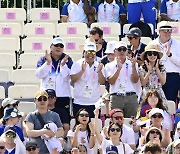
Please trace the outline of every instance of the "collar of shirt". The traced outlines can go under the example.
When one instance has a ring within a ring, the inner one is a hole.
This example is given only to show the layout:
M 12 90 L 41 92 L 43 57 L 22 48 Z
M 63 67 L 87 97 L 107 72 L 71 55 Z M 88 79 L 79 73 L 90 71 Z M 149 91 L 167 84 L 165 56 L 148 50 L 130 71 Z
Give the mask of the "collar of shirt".
M 78 6 L 83 4 L 82 1 L 83 0 L 80 0 L 78 4 L 75 3 L 71 0 L 70 0 L 70 4 L 73 5 L 77 5 L 75 6 L 79 5 Z
M 117 1 L 113 0 L 113 2 L 109 4 L 109 3 L 106 2 L 106 0 L 104 1 L 104 5 L 107 5 L 105 4 L 109 5 L 113 4 L 114 5 L 117 3 L 115 2 Z
M 133 51 L 134 54 L 136 52 L 134 51 L 140 50 L 142 42 L 140 42 L 137 50 L 133 50 L 133 44 L 131 47 L 132 52 Z
M 180 1 L 174 2 L 173 0 L 169 0 L 169 3 L 170 5 L 176 3 L 180 2 Z

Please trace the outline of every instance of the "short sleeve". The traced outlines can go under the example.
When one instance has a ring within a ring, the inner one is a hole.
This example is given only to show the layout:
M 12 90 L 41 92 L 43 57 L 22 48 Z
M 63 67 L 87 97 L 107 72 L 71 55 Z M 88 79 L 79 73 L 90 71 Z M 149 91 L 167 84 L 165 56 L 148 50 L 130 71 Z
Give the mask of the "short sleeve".
M 63 16 L 68 16 L 68 7 L 70 3 L 65 3 L 62 9 L 61 14 Z
M 53 114 L 54 119 L 53 117 L 55 123 L 57 126 L 59 128 L 63 126 L 59 116 L 58 114 L 54 112 L 54 116 Z M 53 112 L 53 111 L 52 110 L 52 112 Z
M 74 136 L 74 132 L 71 130 L 69 130 L 67 134 L 67 137 L 73 137 Z
M 120 3 L 118 1 L 117 5 L 119 6 L 119 14 L 126 14 L 126 12 L 124 6 Z
M 125 145 L 125 153 L 127 154 L 131 154 L 135 151 L 133 150 L 132 150 L 130 146 L 128 144 L 124 143 Z
M 34 124 L 33 116 L 32 113 L 30 113 L 26 116 L 25 121 L 25 122 L 29 122 L 33 124 Z
M 167 8 L 166 4 L 167 0 L 163 0 L 160 7 L 160 14 L 167 14 Z
M 70 75 L 73 75 L 79 73 L 81 70 L 82 69 L 79 63 L 76 62 L 74 63 L 73 64 L 70 71 Z
M 100 3 L 97 3 L 93 6 L 97 14 L 98 10 Z

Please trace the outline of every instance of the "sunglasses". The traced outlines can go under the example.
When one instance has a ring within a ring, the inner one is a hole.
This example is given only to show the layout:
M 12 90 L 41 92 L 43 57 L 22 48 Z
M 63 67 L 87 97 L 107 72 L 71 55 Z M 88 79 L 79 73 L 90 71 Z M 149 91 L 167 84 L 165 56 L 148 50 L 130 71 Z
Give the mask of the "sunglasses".
M 36 147 L 29 147 L 25 149 L 28 151 L 35 151 L 36 149 Z
M 130 40 L 131 40 L 136 37 L 126 37 Z
M 48 96 L 48 99 L 54 99 L 56 97 L 54 96 Z
M 16 136 L 16 134 L 11 134 L 7 133 L 6 136 L 8 138 L 15 138 Z
M 168 33 L 167 32 L 171 33 L 172 31 L 172 29 L 165 29 L 161 31 Z
M 156 134 L 158 135 L 162 134 L 158 131 L 152 131 L 154 130 L 150 131 L 150 134 Z
M 150 56 L 155 55 L 153 56 L 157 56 L 159 54 L 155 51 L 147 51 L 147 55 Z
M 94 51 L 88 50 L 90 51 L 85 51 L 86 54 L 91 54 L 96 55 L 96 52 Z
M 110 131 L 112 132 L 117 131 L 115 132 L 120 132 L 122 130 L 119 128 L 111 128 Z
M 125 47 L 121 47 L 117 48 L 118 51 L 121 52 L 119 51 L 124 51 L 124 52 L 128 49 Z
M 64 45 L 60 43 L 53 45 L 56 47 L 64 48 Z
M 164 117 L 160 114 L 156 114 L 152 115 L 152 118 L 162 118 Z
M 0 146 L 0 148 L 2 151 L 5 147 L 6 146 Z
M 84 114 L 82 113 L 78 115 L 81 117 L 89 117 L 89 114 Z
M 37 99 L 39 102 L 43 101 L 47 101 L 47 97 L 40 97 Z
M 8 108 L 11 107 L 16 108 L 18 105 L 18 103 L 14 103 L 16 104 L 9 104 L 5 106 L 5 108 L 8 107 Z
M 115 116 L 117 117 L 112 117 L 115 118 L 117 120 L 124 120 L 124 117 L 122 116 Z

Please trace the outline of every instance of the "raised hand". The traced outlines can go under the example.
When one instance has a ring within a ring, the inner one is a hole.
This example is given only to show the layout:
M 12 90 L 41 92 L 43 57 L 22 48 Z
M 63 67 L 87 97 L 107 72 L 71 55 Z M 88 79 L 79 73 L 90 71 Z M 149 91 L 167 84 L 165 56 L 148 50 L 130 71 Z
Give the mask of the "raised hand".
M 137 61 L 137 58 L 136 57 L 132 57 L 134 58 L 130 58 L 132 59 L 130 60 L 132 64 L 132 66 L 136 66 L 135 65 Z
M 92 132 L 94 132 L 94 124 L 91 122 L 88 124 L 91 131 Z
M 122 61 L 118 58 L 117 57 L 117 62 L 118 68 L 120 68 L 121 70 L 123 63 L 122 65 Z
M 151 63 L 146 62 L 148 61 L 146 59 L 145 62 L 147 68 L 150 73 L 152 73 L 153 68 L 152 67 L 150 64 Z
M 169 44 L 167 46 L 166 44 L 166 49 L 165 52 L 166 50 L 166 55 L 169 56 L 170 54 L 170 44 Z
M 101 70 L 102 72 L 103 64 L 101 63 L 99 63 L 97 71 L 98 74 Z
M 51 61 L 52 61 L 50 53 L 49 53 L 47 49 L 45 52 L 45 57 L 48 65 L 50 65 Z
M 69 57 L 69 55 L 65 55 L 65 56 L 61 61 L 61 66 L 64 66 Z
M 155 67 L 157 71 L 159 68 L 159 59 L 157 59 Z

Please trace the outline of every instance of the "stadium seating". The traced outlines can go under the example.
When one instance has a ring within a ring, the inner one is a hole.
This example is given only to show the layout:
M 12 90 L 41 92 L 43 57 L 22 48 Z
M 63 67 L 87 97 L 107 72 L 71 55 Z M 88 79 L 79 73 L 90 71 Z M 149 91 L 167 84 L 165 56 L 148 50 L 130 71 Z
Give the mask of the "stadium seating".
M 0 100 L 4 99 L 5 97 L 5 90 L 3 86 L 0 86 Z
M 27 114 L 36 110 L 36 104 L 34 102 L 30 102 L 20 101 L 20 103 L 18 105 L 18 110 L 21 112 L 23 112 Z

